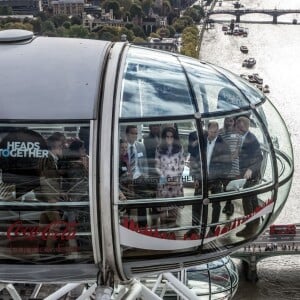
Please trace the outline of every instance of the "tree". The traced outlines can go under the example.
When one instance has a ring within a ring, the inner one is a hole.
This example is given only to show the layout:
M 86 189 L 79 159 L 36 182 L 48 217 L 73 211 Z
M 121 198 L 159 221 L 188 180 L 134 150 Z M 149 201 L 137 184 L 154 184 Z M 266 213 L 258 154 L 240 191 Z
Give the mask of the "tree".
M 131 42 L 132 41 L 135 39 L 135 36 L 132 30 L 127 29 L 126 27 L 122 27 L 119 32 L 120 39 L 121 39 L 121 35 L 125 34 L 127 36 L 127 40 Z
M 40 33 L 42 30 L 42 23 L 40 18 L 36 18 L 32 20 L 31 19 L 31 23 L 33 27 L 33 32 L 38 33 Z
M 138 43 L 136 44 L 140 43 L 144 43 L 147 41 L 139 37 L 135 37 L 133 40 L 133 43 Z
M 134 18 L 136 16 L 140 18 L 143 16 L 143 12 L 141 6 L 135 3 L 133 3 L 130 8 L 129 12 L 130 12 L 132 18 Z
M 142 0 L 141 6 L 144 14 L 147 15 L 149 14 L 150 9 L 153 5 L 153 1 L 151 0 L 144 0 L 143 2 Z
M 151 38 L 160 38 L 159 34 L 152 32 L 150 35 Z
M 112 8 L 113 12 L 113 15 L 118 19 L 120 19 L 121 18 L 120 5 L 118 1 L 110 0 L 105 1 L 102 5 L 102 7 L 106 10 L 104 11 L 109 12 Z
M 71 25 L 71 22 L 70 21 L 66 21 L 61 25 L 66 29 L 70 29 Z
M 36 15 L 37 18 L 38 16 L 41 20 L 43 22 L 47 20 L 47 16 L 45 12 L 38 12 Z
M 131 4 L 132 6 L 132 1 L 130 0 L 118 0 L 118 1 L 120 5 L 120 11 L 122 7 L 123 9 L 122 8 L 123 12 L 125 12 L 129 11 Z
M 57 28 L 56 31 L 57 36 L 62 37 L 67 37 L 69 36 L 69 32 L 68 31 L 65 27 L 61 26 Z
M 68 21 L 69 19 L 67 15 L 56 15 L 51 18 L 50 19 L 54 24 L 56 28 L 62 26 L 64 22 Z
M 172 8 L 170 2 L 168 0 L 164 0 L 162 4 L 162 12 L 161 12 L 163 16 L 167 16 L 172 10 Z
M 160 28 L 156 31 L 158 35 L 162 38 L 166 37 L 164 38 L 166 38 L 170 37 L 170 31 L 166 28 L 162 27 Z
M 6 29 L 21 29 L 31 31 L 33 31 L 33 26 L 29 23 L 25 23 L 25 24 L 21 22 L 11 22 L 4 24 L 3 28 Z
M 89 33 L 88 29 L 87 29 L 81 25 L 80 25 L 74 24 L 76 25 L 72 25 L 69 30 L 69 33 L 68 33 L 70 37 L 83 38 L 88 38 L 89 34 Z
M 197 27 L 195 26 L 189 26 L 184 29 L 182 33 L 182 41 L 181 54 L 196 58 L 199 58 L 199 45 L 198 36 L 199 32 Z
M 174 36 L 176 32 L 173 26 L 168 26 L 170 25 L 166 26 L 166 28 L 167 28 L 169 32 L 169 36 L 171 37 L 175 37 Z
M 136 37 L 140 37 L 144 39 L 146 38 L 145 34 L 143 30 L 140 26 L 136 25 L 133 25 L 132 30 L 134 34 Z
M 175 20 L 173 24 L 172 24 L 176 32 L 180 33 L 188 26 L 192 25 L 193 23 L 193 22 L 192 18 L 188 16 L 184 16 L 184 17 L 179 18 Z
M 12 15 L 13 13 L 12 7 L 8 6 L 0 6 L 0 15 Z
M 42 31 L 43 33 L 48 32 L 55 32 L 55 26 L 53 22 L 49 20 L 48 20 L 42 23 Z
M 118 28 L 109 26 L 103 26 L 98 32 L 98 37 L 100 40 L 115 41 L 119 41 L 120 39 L 120 32 Z
M 80 17 L 78 16 L 72 16 L 71 19 L 71 25 L 76 25 L 74 24 L 78 25 L 81 25 L 82 23 L 82 21 Z

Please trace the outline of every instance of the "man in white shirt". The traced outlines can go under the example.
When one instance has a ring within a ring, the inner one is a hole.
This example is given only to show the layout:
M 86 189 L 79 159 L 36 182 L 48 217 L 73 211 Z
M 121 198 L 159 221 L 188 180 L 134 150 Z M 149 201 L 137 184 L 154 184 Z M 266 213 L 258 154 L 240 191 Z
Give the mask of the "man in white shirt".
M 208 183 L 208 194 L 215 194 L 223 192 L 223 186 L 227 185 L 228 179 L 228 175 L 230 171 L 232 162 L 231 157 L 231 153 L 229 147 L 219 134 L 219 126 L 217 122 L 211 121 L 208 125 L 207 137 L 204 144 L 206 147 L 207 161 Z M 217 200 L 213 200 L 212 207 L 212 218 L 211 223 L 215 223 L 219 222 L 220 213 L 221 205 Z M 211 232 L 213 233 L 217 225 L 213 225 L 211 228 Z
M 228 181 L 228 177 L 231 167 L 231 155 L 229 147 L 219 134 L 219 126 L 217 122 L 211 121 L 208 125 L 208 129 L 206 133 L 204 133 L 204 148 L 207 160 L 207 185 L 208 195 L 220 193 Z M 195 195 L 203 193 L 200 186 L 202 181 L 201 166 L 200 164 L 194 164 L 194 167 L 192 171 L 195 183 Z M 202 208 L 202 204 L 199 200 L 199 203 L 192 205 L 192 225 L 200 225 L 200 221 Z M 219 221 L 221 206 L 219 200 L 213 200 L 212 205 L 212 216 L 211 223 L 218 223 Z M 201 161 L 200 156 L 198 143 L 194 143 L 189 149 L 193 161 Z M 213 235 L 216 225 L 212 225 L 210 231 Z M 189 138 L 190 142 L 192 139 L 190 136 Z M 195 134 L 193 134 L 194 138 Z

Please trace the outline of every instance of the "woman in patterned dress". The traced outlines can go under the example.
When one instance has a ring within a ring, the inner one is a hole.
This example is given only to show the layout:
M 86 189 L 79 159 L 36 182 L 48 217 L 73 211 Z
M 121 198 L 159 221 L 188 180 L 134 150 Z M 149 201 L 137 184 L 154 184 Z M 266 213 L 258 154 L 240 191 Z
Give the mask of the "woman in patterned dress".
M 183 197 L 183 190 L 182 175 L 184 168 L 184 164 L 185 162 L 183 152 L 183 148 L 179 141 L 179 137 L 177 131 L 172 127 L 167 127 L 162 130 L 161 143 L 157 148 L 155 157 L 157 173 L 159 174 L 160 178 L 157 191 L 157 198 L 164 198 Z M 160 208 L 160 225 L 166 225 L 170 223 L 176 224 L 177 215 L 178 211 L 178 207 L 166 207 Z

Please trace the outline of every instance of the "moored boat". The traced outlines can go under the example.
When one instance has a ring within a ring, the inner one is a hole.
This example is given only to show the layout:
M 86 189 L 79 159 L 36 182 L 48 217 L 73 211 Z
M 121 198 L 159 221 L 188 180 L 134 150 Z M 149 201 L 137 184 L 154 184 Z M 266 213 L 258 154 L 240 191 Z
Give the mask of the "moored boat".
M 268 84 L 264 85 L 263 90 L 264 93 L 270 93 L 270 90 L 268 85 L 266 85 Z
M 229 30 L 229 25 L 225 24 L 223 24 L 222 27 L 222 31 L 226 31 L 225 32 Z
M 241 46 L 240 47 L 240 51 L 243 53 L 248 53 L 248 51 L 249 51 L 247 46 L 243 45 Z
M 251 83 L 256 83 L 256 81 L 253 74 L 249 74 L 248 77 L 248 81 Z
M 260 77 L 258 73 L 254 73 L 253 76 L 256 82 L 256 83 L 261 84 L 263 84 L 263 78 Z
M 249 59 L 245 59 L 242 64 L 243 67 L 251 68 L 252 67 L 256 64 L 256 60 L 253 58 L 247 58 Z
M 263 85 L 261 84 L 255 84 L 255 85 L 259 90 L 263 91 Z

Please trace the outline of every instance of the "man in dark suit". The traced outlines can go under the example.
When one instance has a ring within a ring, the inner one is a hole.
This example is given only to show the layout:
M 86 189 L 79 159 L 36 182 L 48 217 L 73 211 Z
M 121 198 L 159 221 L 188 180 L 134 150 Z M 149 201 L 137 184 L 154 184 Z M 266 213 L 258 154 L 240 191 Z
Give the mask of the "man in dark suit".
M 261 173 L 260 172 L 262 160 L 263 159 L 262 154 L 259 143 L 257 139 L 254 134 L 249 131 L 250 123 L 249 117 L 242 116 L 237 119 L 236 124 L 237 129 L 242 136 L 242 143 L 239 155 L 240 175 L 247 180 L 244 188 L 252 187 L 258 184 L 261 177 Z M 256 194 L 251 196 L 245 197 L 242 199 L 243 207 L 245 215 L 248 215 L 255 211 L 258 206 L 258 199 Z M 253 234 L 256 230 L 259 224 L 259 218 L 253 221 L 246 224 L 246 228 L 236 234 L 238 236 L 244 237 Z
M 147 191 L 146 180 L 148 176 L 148 167 L 145 147 L 143 143 L 137 141 L 138 130 L 136 125 L 128 125 L 126 128 L 126 137 L 128 144 L 129 171 L 132 184 L 132 197 L 127 197 L 128 200 L 138 199 L 142 199 L 147 197 Z M 138 218 L 138 222 L 139 226 L 144 227 L 147 225 L 147 216 L 145 207 L 137 208 Z
M 224 186 L 229 182 L 227 177 L 231 168 L 231 153 L 229 147 L 219 134 L 219 126 L 217 122 L 211 121 L 208 125 L 208 130 L 204 135 L 204 153 L 206 154 L 207 162 L 208 190 L 209 194 L 214 194 L 222 192 Z M 191 133 L 189 139 L 192 144 L 190 144 L 189 149 L 191 155 L 191 159 L 193 162 L 192 173 L 194 177 L 195 187 L 195 195 L 200 194 L 202 189 L 201 188 L 202 177 L 201 170 L 199 150 L 199 146 L 196 141 L 192 142 L 195 137 L 195 133 Z M 212 203 L 212 218 L 211 223 L 217 223 L 219 220 L 221 207 L 220 202 L 216 201 Z M 193 225 L 200 225 L 195 223 L 200 221 L 201 209 L 202 204 L 199 203 L 192 206 L 192 219 Z M 213 233 L 216 226 L 211 226 L 211 233 Z
M 232 162 L 230 149 L 226 142 L 222 138 L 219 134 L 219 126 L 217 122 L 211 121 L 208 125 L 207 137 L 204 140 L 204 145 L 206 152 L 207 163 L 208 179 L 208 190 L 210 194 L 215 194 L 223 192 L 223 187 L 227 185 L 228 181 L 228 177 L 231 167 Z M 212 202 L 212 216 L 211 223 L 215 223 L 219 222 L 221 206 L 220 201 Z M 216 227 L 217 226 L 211 226 L 211 232 L 213 233 Z

